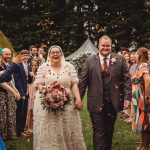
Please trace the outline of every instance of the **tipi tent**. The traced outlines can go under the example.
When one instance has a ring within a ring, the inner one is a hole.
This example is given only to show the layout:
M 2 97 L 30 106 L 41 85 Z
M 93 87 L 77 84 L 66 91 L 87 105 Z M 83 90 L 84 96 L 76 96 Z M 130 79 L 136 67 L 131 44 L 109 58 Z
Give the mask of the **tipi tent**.
M 94 45 L 89 38 L 82 44 L 82 46 L 73 53 L 67 57 L 66 56 L 66 60 L 70 60 L 74 58 L 76 56 L 81 53 L 87 53 L 85 52 L 91 53 L 89 52 L 94 53 L 94 52 L 97 53 L 98 51 L 98 50 Z

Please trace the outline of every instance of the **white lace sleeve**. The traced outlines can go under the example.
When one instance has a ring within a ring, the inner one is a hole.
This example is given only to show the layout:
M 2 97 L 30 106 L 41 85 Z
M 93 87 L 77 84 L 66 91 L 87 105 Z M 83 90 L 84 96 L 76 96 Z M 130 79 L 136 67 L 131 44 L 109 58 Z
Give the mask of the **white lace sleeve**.
M 37 86 L 37 85 L 41 83 L 42 84 L 46 83 L 45 82 L 46 66 L 46 64 L 43 64 L 40 66 L 39 67 L 36 74 L 37 74 L 35 77 L 35 81 L 34 82 L 36 88 Z
M 68 68 L 71 81 L 74 82 L 78 83 L 79 81 L 79 80 L 76 69 L 75 68 L 72 64 L 68 63 Z

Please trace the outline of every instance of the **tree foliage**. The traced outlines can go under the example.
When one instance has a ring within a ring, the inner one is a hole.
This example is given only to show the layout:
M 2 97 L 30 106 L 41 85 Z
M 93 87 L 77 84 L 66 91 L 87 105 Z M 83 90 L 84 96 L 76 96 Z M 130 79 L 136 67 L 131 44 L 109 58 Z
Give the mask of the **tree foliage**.
M 10 49 L 12 51 L 14 51 L 12 46 L 8 38 L 0 31 L 0 48 L 6 48 L 6 47 Z
M 111 36 L 113 40 L 115 49 L 118 50 L 122 46 L 129 47 L 133 45 L 137 46 L 143 46 L 150 47 L 150 34 L 149 30 L 150 22 L 149 8 L 146 4 L 144 0 L 89 0 L 25 0 L 1 0 L 0 5 L 0 28 L 11 41 L 16 51 L 19 51 L 23 48 L 28 48 L 32 43 L 37 45 L 43 42 L 49 46 L 53 44 L 59 44 L 63 49 L 66 55 L 68 55 L 73 52 L 89 37 L 92 41 L 96 43 L 98 39 L 101 35 L 107 34 Z

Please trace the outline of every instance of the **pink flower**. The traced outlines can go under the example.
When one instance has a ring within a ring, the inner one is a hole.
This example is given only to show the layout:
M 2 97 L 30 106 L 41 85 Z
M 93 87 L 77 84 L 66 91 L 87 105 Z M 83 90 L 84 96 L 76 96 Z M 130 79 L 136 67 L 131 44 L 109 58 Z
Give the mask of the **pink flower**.
M 43 98 L 41 103 L 43 106 L 43 108 L 47 110 L 56 112 L 57 111 L 61 111 L 65 110 L 65 107 L 69 104 L 70 100 L 70 89 L 66 87 L 62 84 L 61 84 L 56 81 L 51 84 L 47 85 L 46 90 L 47 91 L 43 92 Z

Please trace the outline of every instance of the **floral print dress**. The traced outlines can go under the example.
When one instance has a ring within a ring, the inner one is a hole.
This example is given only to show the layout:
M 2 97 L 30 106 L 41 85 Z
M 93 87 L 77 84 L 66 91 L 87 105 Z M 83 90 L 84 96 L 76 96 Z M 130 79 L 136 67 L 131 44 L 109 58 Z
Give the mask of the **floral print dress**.
M 132 96 L 131 111 L 133 119 L 132 120 L 132 130 L 135 131 L 140 132 L 144 130 L 147 130 L 149 125 L 148 116 L 148 107 L 145 102 L 144 99 L 144 88 L 143 84 L 144 82 L 142 78 L 143 74 L 148 74 L 149 72 L 148 64 L 146 63 L 142 63 L 138 66 L 137 66 L 135 71 L 133 72 L 132 77 Z
M 7 90 L 4 90 L 0 91 L 0 135 L 3 139 L 7 139 L 14 135 L 15 134 L 16 126 L 16 104 L 15 99 L 12 93 L 10 92 L 5 91 Z M 12 84 L 11 83 L 10 81 L 9 83 L 6 84 L 8 84 L 13 88 Z M 0 72 L 1 74 L 3 71 Z

